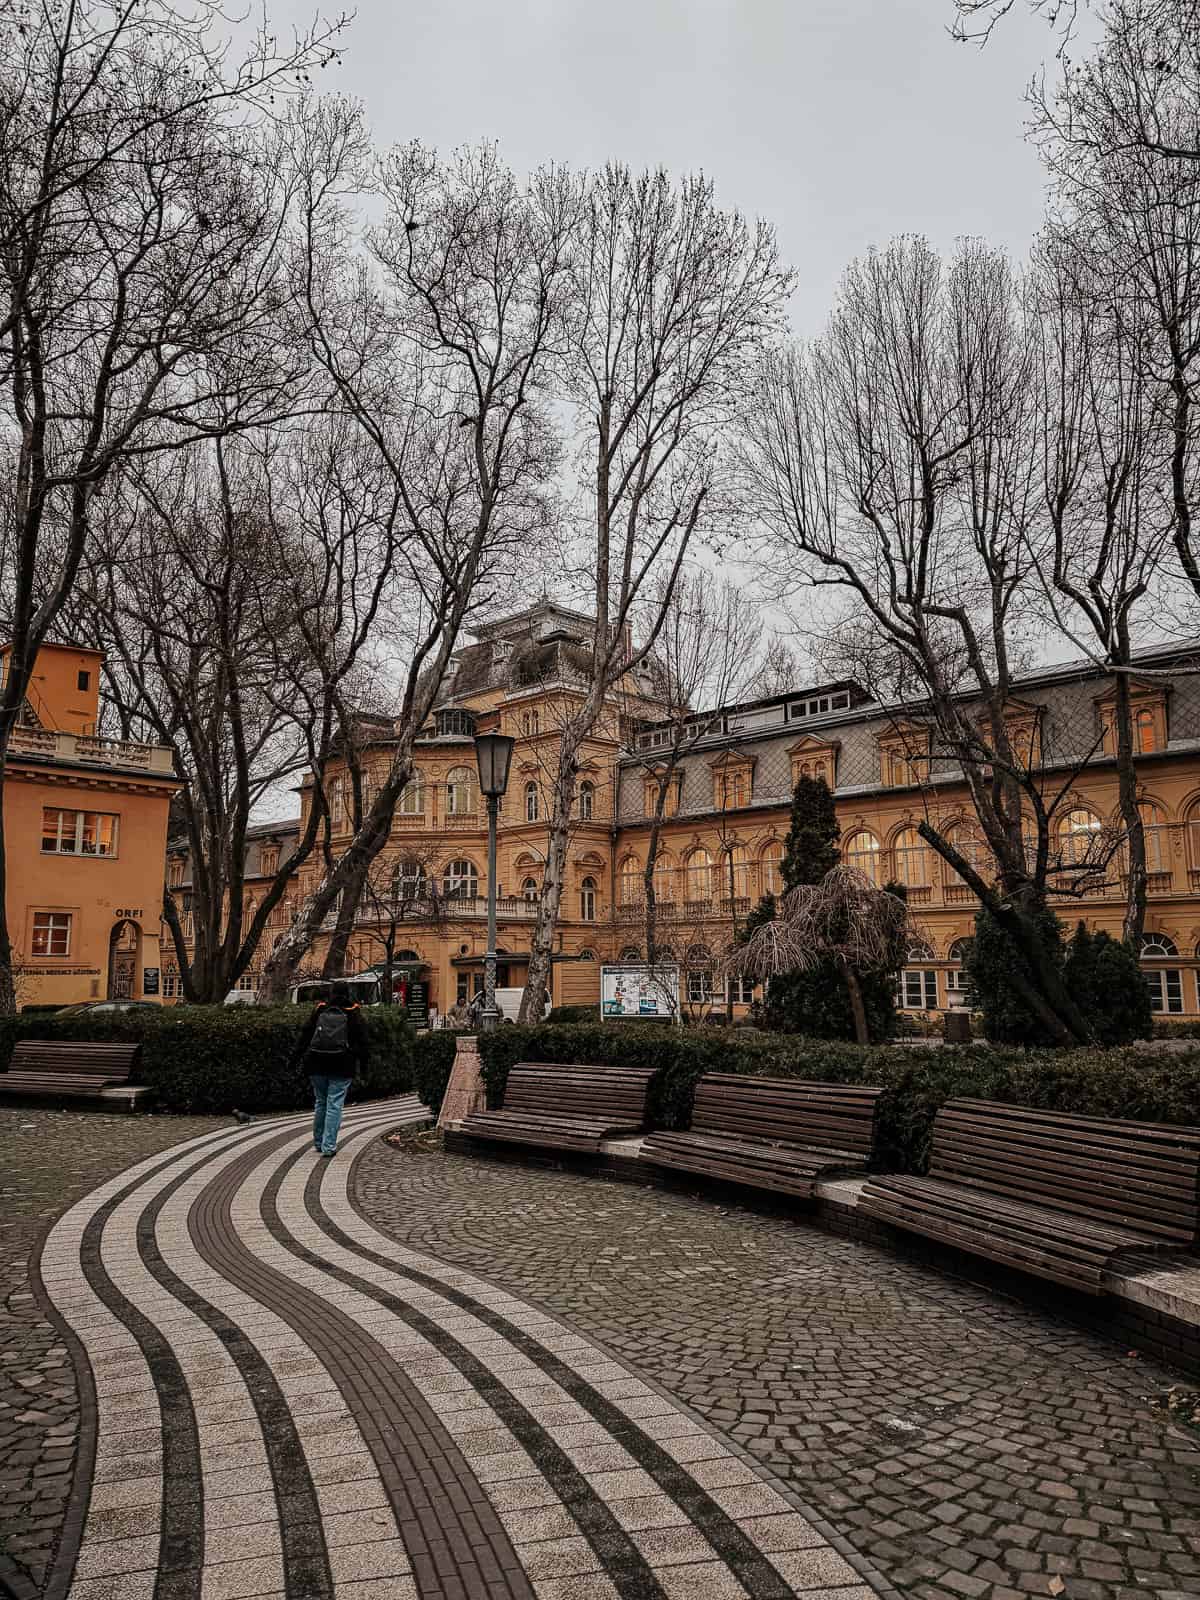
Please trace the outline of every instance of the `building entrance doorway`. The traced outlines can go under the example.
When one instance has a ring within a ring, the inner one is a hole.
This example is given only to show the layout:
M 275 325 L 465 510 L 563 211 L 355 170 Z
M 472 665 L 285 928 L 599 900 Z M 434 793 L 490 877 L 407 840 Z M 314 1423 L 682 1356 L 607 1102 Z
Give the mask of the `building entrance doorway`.
M 125 919 L 115 924 L 110 935 L 106 999 L 123 1000 L 135 998 L 138 961 L 141 943 L 141 930 L 139 925 L 131 920 Z

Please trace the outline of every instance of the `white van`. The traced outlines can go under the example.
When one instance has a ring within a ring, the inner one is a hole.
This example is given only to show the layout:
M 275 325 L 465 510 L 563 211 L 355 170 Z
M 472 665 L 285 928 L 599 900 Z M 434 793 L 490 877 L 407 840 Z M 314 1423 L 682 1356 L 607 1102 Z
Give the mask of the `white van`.
M 524 994 L 524 986 L 518 987 L 497 988 L 495 992 L 496 1004 L 502 1019 L 516 1023 L 519 1019 L 521 1005 Z M 548 1015 L 551 1008 L 548 1001 L 543 1009 L 542 1020 Z

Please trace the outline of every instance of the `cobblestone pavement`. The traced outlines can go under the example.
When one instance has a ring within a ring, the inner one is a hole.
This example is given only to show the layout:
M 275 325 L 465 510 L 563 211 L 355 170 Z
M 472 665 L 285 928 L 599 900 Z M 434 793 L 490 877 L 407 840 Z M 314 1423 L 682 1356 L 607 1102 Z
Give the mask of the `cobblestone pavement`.
M 898 1588 L 928 1600 L 1019 1600 L 1045 1594 L 1071 1600 L 1193 1599 L 1200 1594 L 1200 1438 L 1173 1430 L 1151 1403 L 1174 1382 L 1170 1374 L 1055 1320 L 864 1244 L 838 1239 L 810 1227 L 697 1199 L 543 1170 L 379 1145 L 370 1149 L 356 1168 L 357 1200 L 369 1220 L 404 1244 L 465 1268 L 547 1309 L 666 1387 L 791 1484 Z
M 64 1517 L 78 1423 L 78 1396 L 72 1363 L 59 1333 L 37 1307 L 28 1278 L 28 1259 L 46 1225 L 68 1205 L 129 1164 L 220 1124 L 208 1119 L 118 1115 L 0 1107 L 0 1578 L 16 1588 L 39 1587 Z
M 66 1517 L 44 1590 L 48 1600 L 737 1600 L 869 1600 L 892 1593 L 852 1545 L 721 1434 L 575 1330 L 482 1277 L 391 1239 L 360 1212 L 350 1192 L 356 1163 L 369 1161 L 383 1131 L 427 1116 L 414 1097 L 353 1108 L 336 1159 L 315 1155 L 307 1118 L 284 1117 L 204 1134 L 106 1180 L 55 1221 L 42 1248 L 40 1283 L 64 1323 L 80 1382 L 78 1445 Z M 456 1184 L 459 1168 L 409 1159 L 429 1180 Z

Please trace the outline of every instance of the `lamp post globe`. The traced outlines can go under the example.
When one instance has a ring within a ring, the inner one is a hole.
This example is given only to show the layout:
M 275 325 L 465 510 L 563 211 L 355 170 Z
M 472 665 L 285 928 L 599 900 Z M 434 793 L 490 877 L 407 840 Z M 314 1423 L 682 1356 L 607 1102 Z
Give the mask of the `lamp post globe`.
M 496 950 L 496 922 L 497 826 L 499 802 L 507 787 L 514 739 L 498 733 L 476 734 L 474 741 L 480 789 L 487 801 L 488 833 L 487 944 L 484 980 L 484 1006 L 480 1021 L 481 1028 L 486 1031 L 494 1030 L 500 1021 L 495 998 L 497 957 Z

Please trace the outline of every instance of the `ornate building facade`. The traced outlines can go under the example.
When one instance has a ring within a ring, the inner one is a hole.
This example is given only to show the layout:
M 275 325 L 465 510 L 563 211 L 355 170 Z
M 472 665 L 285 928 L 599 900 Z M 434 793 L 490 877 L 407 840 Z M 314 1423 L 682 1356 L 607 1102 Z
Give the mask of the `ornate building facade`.
M 915 711 L 880 706 L 853 683 L 836 683 L 704 714 L 687 730 L 668 790 L 655 869 L 656 941 L 679 961 L 688 1011 L 744 1010 L 754 996 L 747 987 L 727 996 L 715 968 L 717 956 L 762 894 L 777 890 L 793 785 L 802 773 L 824 776 L 835 795 L 845 859 L 881 883 L 894 878 L 906 884 L 916 932 L 900 982 L 900 1003 L 913 1012 L 945 1009 L 963 989 L 962 942 L 972 932 L 976 898 L 917 836 L 924 816 L 947 828 L 966 854 L 984 859 L 961 776 Z M 432 718 L 417 744 L 417 772 L 398 807 L 390 840 L 359 908 L 350 941 L 347 972 L 378 965 L 388 947 L 406 976 L 421 977 L 441 1011 L 481 988 L 486 936 L 486 816 L 477 791 L 473 733 L 495 727 L 517 739 L 500 821 L 497 880 L 500 986 L 523 984 L 545 855 L 548 807 L 559 728 L 582 692 L 579 668 L 591 620 L 546 601 L 524 613 L 483 627 L 458 655 Z M 552 997 L 554 1004 L 597 1004 L 601 962 L 639 959 L 645 952 L 644 870 L 664 753 L 676 739 L 656 705 L 653 669 L 646 669 L 621 687 L 582 751 L 577 804 L 554 954 Z M 1150 873 L 1144 966 L 1155 1009 L 1165 1016 L 1200 1016 L 1200 681 L 1176 651 L 1145 655 L 1135 693 L 1137 754 Z M 1044 772 L 1048 792 L 1069 789 L 1055 811 L 1062 859 L 1080 862 L 1112 828 L 1117 801 L 1111 730 L 1112 681 L 1079 663 L 1031 674 L 1010 706 L 1010 728 Z M 1119 935 L 1125 905 L 1119 853 L 1059 913 Z M 247 865 L 250 893 L 299 824 L 292 822 L 256 828 Z M 368 786 L 389 758 L 390 725 L 382 721 L 364 734 L 362 764 Z M 334 772 L 328 789 L 335 847 L 349 837 L 346 774 Z M 304 893 L 320 868 L 315 859 L 302 870 L 295 893 Z M 168 869 L 186 886 L 186 859 L 177 851 Z M 319 971 L 334 918 L 312 952 Z M 311 780 L 301 788 L 302 819 L 311 803 Z M 287 902 L 276 914 L 280 926 L 291 916 Z

